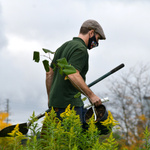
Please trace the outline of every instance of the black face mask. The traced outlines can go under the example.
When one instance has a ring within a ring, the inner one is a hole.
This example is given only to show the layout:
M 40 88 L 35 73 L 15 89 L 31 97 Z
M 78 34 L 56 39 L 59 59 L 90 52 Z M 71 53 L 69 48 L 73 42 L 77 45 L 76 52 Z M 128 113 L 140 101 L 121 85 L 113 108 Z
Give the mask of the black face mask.
M 98 42 L 96 40 L 95 34 L 93 37 L 89 38 L 88 47 L 88 49 L 91 49 L 98 46 Z

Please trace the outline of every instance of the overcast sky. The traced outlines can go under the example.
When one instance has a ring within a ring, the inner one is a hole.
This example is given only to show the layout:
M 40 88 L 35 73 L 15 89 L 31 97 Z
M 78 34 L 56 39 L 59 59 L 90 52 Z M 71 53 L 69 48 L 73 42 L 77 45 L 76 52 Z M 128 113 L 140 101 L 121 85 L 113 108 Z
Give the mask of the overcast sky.
M 37 114 L 47 109 L 47 100 L 45 84 L 45 72 L 41 63 L 37 64 L 32 59 L 33 55 L 33 51 L 42 51 L 42 48 L 47 48 L 53 51 L 55 51 L 60 45 L 78 35 L 81 24 L 88 19 L 96 19 L 102 26 L 106 36 L 106 40 L 100 42 L 98 47 L 89 51 L 90 59 L 90 68 L 87 77 L 87 83 L 89 83 L 96 79 L 120 64 L 124 62 L 125 66 L 122 70 L 111 76 L 116 76 L 123 71 L 127 71 L 131 67 L 139 63 L 149 63 L 150 52 L 149 47 L 150 49 L 150 0 L 104 0 L 106 1 L 98 0 L 45 0 L 0 0 L 0 111 L 5 109 L 6 99 L 10 100 L 11 124 L 23 122 L 26 122 L 33 111 Z M 108 79 L 106 79 L 93 87 L 93 91 L 97 93 L 103 91 L 107 86 Z

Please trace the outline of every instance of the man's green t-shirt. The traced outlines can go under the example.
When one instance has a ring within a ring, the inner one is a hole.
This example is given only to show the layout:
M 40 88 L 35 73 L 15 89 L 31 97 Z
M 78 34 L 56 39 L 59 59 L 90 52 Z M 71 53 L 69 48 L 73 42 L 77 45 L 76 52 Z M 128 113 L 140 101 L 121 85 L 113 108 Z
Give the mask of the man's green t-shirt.
M 81 38 L 76 37 L 72 40 L 65 43 L 60 47 L 57 50 L 54 56 L 54 58 L 51 64 L 51 67 L 54 68 L 53 64 L 57 64 L 57 60 L 65 57 L 68 63 L 69 64 L 70 64 L 78 70 L 79 70 L 80 73 L 83 79 L 85 80 L 85 76 L 88 70 L 88 59 L 89 55 L 88 54 L 87 48 L 84 42 Z M 73 97 L 78 93 L 78 90 L 73 86 L 69 80 L 65 80 L 65 75 L 60 75 L 59 71 L 57 68 L 54 72 L 54 75 L 50 93 L 49 106 L 49 107 L 66 108 L 70 103 L 71 105 L 72 106 L 79 107 L 83 106 L 83 103 L 80 96 L 78 99 Z

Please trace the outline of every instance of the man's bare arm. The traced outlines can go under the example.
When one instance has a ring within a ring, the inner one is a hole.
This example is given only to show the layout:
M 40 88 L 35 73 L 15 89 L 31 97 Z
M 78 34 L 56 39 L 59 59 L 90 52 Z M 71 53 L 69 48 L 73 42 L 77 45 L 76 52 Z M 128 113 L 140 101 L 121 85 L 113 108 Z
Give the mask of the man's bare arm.
M 97 106 L 101 105 L 101 101 L 99 97 L 95 95 L 91 89 L 87 86 L 82 77 L 80 74 L 81 73 L 77 70 L 76 69 L 76 73 L 68 75 L 69 78 L 71 82 L 79 91 L 87 96 L 93 105 L 94 104 L 96 106 Z
M 49 102 L 49 96 L 50 92 L 53 79 L 54 72 L 52 68 L 50 66 L 50 71 L 48 72 L 46 72 L 46 87 L 48 98 L 48 104 Z

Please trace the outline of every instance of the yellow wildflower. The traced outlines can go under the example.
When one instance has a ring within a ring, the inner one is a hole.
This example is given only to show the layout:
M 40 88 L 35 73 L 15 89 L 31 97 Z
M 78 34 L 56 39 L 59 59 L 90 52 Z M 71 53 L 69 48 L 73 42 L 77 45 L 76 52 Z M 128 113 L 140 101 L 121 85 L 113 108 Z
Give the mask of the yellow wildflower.
M 8 133 L 9 135 L 13 137 L 18 136 L 23 136 L 23 135 L 19 130 L 19 124 L 17 124 L 14 129 L 11 133 Z
M 61 113 L 60 116 L 62 118 L 70 116 L 71 114 L 70 103 L 65 110 L 65 112 Z
M 117 125 L 119 125 L 118 121 L 114 120 L 114 119 L 110 111 L 108 111 L 108 116 L 106 120 L 105 121 L 101 121 L 101 124 L 107 127 L 107 128 L 111 128 Z
M 12 137 L 7 137 L 8 141 L 8 142 L 10 146 L 11 148 L 11 146 L 15 148 L 13 149 L 20 149 L 21 147 L 21 142 L 23 139 L 27 139 L 27 137 L 24 137 L 26 136 L 22 134 L 19 130 L 19 124 L 17 124 L 14 129 L 11 133 L 7 133 Z

